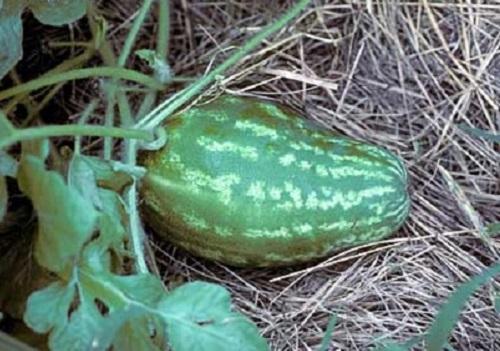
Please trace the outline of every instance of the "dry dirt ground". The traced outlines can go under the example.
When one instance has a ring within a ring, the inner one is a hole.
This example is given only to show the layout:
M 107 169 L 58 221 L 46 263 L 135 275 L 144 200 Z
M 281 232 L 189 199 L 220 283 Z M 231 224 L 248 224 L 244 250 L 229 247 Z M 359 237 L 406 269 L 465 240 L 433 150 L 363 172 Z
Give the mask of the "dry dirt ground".
M 347 2 L 315 0 L 295 21 L 265 42 L 208 90 L 207 94 L 225 92 L 273 99 L 296 109 L 325 127 L 357 139 L 364 140 L 386 147 L 404 159 L 410 173 L 412 208 L 409 220 L 401 230 L 383 242 L 334 253 L 323 261 L 285 269 L 235 269 L 196 258 L 152 238 L 158 265 L 167 283 L 173 285 L 186 280 L 201 279 L 221 283 L 230 290 L 237 307 L 256 322 L 274 350 L 315 350 L 320 343 L 330 316 L 336 313 L 338 321 L 332 337 L 331 350 L 367 350 L 383 337 L 402 341 L 424 332 L 446 298 L 459 284 L 499 260 L 500 242 L 480 235 L 484 225 L 500 221 L 500 146 L 472 136 L 459 128 L 458 124 L 495 131 L 500 129 L 500 2 L 475 0 L 443 1 L 357 1 Z M 291 5 L 292 1 L 179 1 L 172 1 L 171 32 L 169 62 L 177 76 L 199 76 L 224 59 L 253 34 Z M 451 344 L 457 350 L 500 350 L 500 319 L 493 307 L 493 297 L 498 288 L 494 281 L 477 292 L 467 305 L 452 335 Z M 136 13 L 140 1 L 128 0 L 100 1 L 110 25 L 109 38 L 119 46 Z M 137 48 L 152 47 L 157 24 L 153 15 L 143 29 Z M 76 96 L 83 96 L 93 90 L 83 89 Z M 143 68 L 138 60 L 128 65 Z

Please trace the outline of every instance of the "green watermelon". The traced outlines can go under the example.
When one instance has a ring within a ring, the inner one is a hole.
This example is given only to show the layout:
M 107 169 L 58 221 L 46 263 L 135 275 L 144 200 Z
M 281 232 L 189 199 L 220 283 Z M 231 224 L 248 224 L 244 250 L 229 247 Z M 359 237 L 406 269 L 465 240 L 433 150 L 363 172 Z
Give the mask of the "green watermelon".
M 287 109 L 275 104 L 254 99 L 231 96 L 222 96 L 209 103 L 203 104 L 171 117 L 165 125 L 167 145 L 159 151 L 143 151 L 140 156 L 140 163 L 148 170 L 140 188 L 142 200 L 141 208 L 144 220 L 155 232 L 193 254 L 235 266 L 263 267 L 294 264 L 325 256 L 333 250 L 380 240 L 397 230 L 404 222 L 408 215 L 410 203 L 407 187 L 408 180 L 405 167 L 399 158 L 385 149 L 338 135 L 318 127 Z

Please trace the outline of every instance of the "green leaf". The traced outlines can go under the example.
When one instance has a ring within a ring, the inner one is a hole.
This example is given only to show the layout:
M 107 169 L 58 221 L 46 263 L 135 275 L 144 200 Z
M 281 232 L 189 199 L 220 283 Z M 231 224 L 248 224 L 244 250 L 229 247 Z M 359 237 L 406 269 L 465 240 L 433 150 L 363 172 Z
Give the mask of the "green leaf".
M 148 326 L 148 321 L 146 317 L 141 319 L 133 319 L 124 324 L 117 334 L 113 344 L 114 350 L 127 351 L 134 351 L 138 350 L 151 351 L 161 351 L 161 349 L 155 344 L 153 339 L 150 334 Z
M 184 284 L 171 292 L 158 306 L 158 311 L 167 323 L 166 333 L 172 350 L 181 351 L 187 350 L 226 351 L 238 350 L 247 351 L 268 350 L 265 340 L 261 337 L 257 328 L 245 317 L 239 313 L 231 312 L 230 295 L 223 287 L 213 284 L 198 282 Z
M 112 249 L 118 255 L 123 254 L 125 249 L 124 244 L 127 235 L 126 226 L 127 220 L 128 220 L 126 211 L 122 200 L 115 192 L 103 189 L 99 189 L 99 198 L 103 207 L 99 220 L 100 236 L 98 240 L 102 246 Z
M 50 332 L 49 339 L 49 348 L 54 351 L 61 351 L 72 350 L 76 351 L 93 350 L 100 350 L 100 348 L 93 348 L 96 335 L 101 332 L 101 329 L 104 325 L 104 318 L 97 309 L 92 296 L 88 295 L 85 291 L 78 289 L 78 284 L 76 279 L 75 279 L 66 286 L 59 282 L 53 283 L 46 288 L 34 293 L 29 297 L 24 318 L 25 323 L 36 332 L 41 333 L 45 333 Z
M 18 180 L 21 190 L 30 197 L 37 213 L 39 225 L 35 248 L 35 256 L 39 264 L 53 272 L 58 273 L 62 271 L 75 261 L 86 241 L 91 237 L 97 218 L 97 214 L 92 204 L 81 195 L 77 190 L 66 185 L 61 175 L 53 171 L 47 171 L 42 160 L 27 154 L 22 160 L 19 167 Z
M 4 77 L 17 63 L 22 57 L 22 43 L 23 31 L 21 19 L 22 8 L 22 1 L 16 0 L 7 0 L 3 5 L 0 11 L 0 79 Z M 0 139 L 3 133 L 0 131 Z M 0 127 L 2 127 L 2 123 L 0 121 Z
M 487 225 L 486 227 L 486 231 L 487 235 L 494 237 L 498 235 L 500 235 L 500 222 L 495 222 L 497 223 L 492 223 Z
M 332 336 L 337 320 L 337 316 L 338 315 L 334 314 L 330 317 L 324 336 L 323 336 L 321 344 L 318 350 L 319 351 L 324 351 L 328 350 L 328 349 Z
M 6 153 L 0 150 L 0 176 L 9 176 L 15 178 L 17 174 L 17 172 L 18 164 L 16 160 Z
M 142 49 L 135 52 L 137 56 L 147 62 L 150 67 L 154 70 L 155 77 L 160 83 L 165 84 L 171 81 L 173 77 L 172 69 L 171 68 L 166 61 L 159 57 L 155 51 L 147 49 Z
M 485 270 L 482 274 L 475 276 L 470 280 L 459 287 L 449 298 L 439 311 L 430 328 L 425 338 L 427 349 L 429 351 L 441 351 L 442 349 L 447 343 L 448 336 L 454 326 L 460 315 L 461 311 L 464 307 L 467 301 L 477 288 L 484 284 L 490 279 L 500 272 L 500 265 L 498 263 Z
M 458 127 L 470 135 L 485 139 L 496 143 L 500 143 L 500 134 L 487 131 L 486 131 L 482 129 L 470 127 L 463 123 L 458 125 Z
M 120 194 L 131 185 L 133 184 L 133 176 L 140 176 L 134 173 L 134 169 L 126 170 L 127 166 L 111 161 L 106 161 L 96 157 L 84 156 L 76 154 L 72 162 L 84 163 L 84 165 L 76 165 L 80 168 L 84 167 L 92 170 L 94 174 L 93 176 L 101 188 L 112 190 Z
M 99 311 L 92 298 L 80 290 L 79 299 L 79 304 L 77 309 L 71 313 L 65 324 L 59 324 L 49 336 L 49 349 L 55 351 L 73 351 L 96 350 L 106 350 L 95 343 L 95 337 L 101 330 L 104 325 L 104 318 Z
M 162 332 L 163 328 L 158 325 L 157 317 L 152 314 L 153 309 L 163 296 L 165 292 L 162 284 L 159 279 L 149 274 L 143 274 L 127 276 L 120 276 L 105 272 L 95 272 L 91 273 L 87 272 L 81 282 L 82 289 L 91 292 L 92 296 L 104 302 L 110 311 L 110 315 L 105 318 L 103 330 L 95 335 L 95 339 L 102 345 L 114 345 L 116 350 L 159 350 L 155 345 L 162 340 Z M 154 339 L 150 334 L 154 330 Z
M 95 335 L 95 340 L 104 347 L 113 346 L 115 350 L 133 351 L 138 350 L 148 350 L 160 351 L 154 343 L 154 339 L 149 334 L 150 319 L 145 317 L 151 313 L 146 309 L 139 305 L 131 305 L 126 308 L 121 309 L 111 313 L 105 319 L 105 323 L 102 330 Z
M 85 199 L 88 203 L 92 203 L 96 207 L 102 207 L 99 197 L 99 192 L 93 170 L 85 161 L 85 157 L 77 154 L 71 159 L 69 166 L 67 180 L 68 185 L 78 191 Z
M 13 133 L 15 133 L 15 128 L 7 118 L 4 113 L 0 110 L 0 139 L 3 139 L 12 136 Z M 1 73 L 2 58 L 2 54 L 0 54 L 0 80 L 2 76 Z M 1 16 L 0 18 L 0 46 L 1 44 Z M 2 52 L 1 49 L 1 45 L 0 48 L 0 52 Z
M 121 172 L 116 172 L 112 171 L 111 166 L 104 161 L 80 155 L 75 155 L 71 161 L 68 172 L 68 183 L 76 188 L 100 213 L 98 220 L 100 235 L 95 244 L 91 247 L 87 247 L 83 254 L 93 254 L 94 269 L 103 263 L 96 260 L 99 256 L 105 260 L 109 260 L 109 247 L 118 254 L 117 257 L 124 251 L 124 242 L 126 235 L 126 224 L 128 219 L 128 215 L 123 202 L 118 194 L 114 191 L 104 189 L 97 185 L 102 185 L 104 179 L 110 182 L 115 179 L 117 183 L 123 181 L 127 176 L 127 184 L 132 183 L 132 178 Z M 119 184 L 120 188 L 125 185 Z
M 100 236 L 97 240 L 93 240 L 84 247 L 79 264 L 80 267 L 89 269 L 96 272 L 107 271 L 112 268 L 112 257 L 108 247 L 103 245 L 102 241 Z
M 75 284 L 64 285 L 60 282 L 55 282 L 43 289 L 35 292 L 31 294 L 27 301 L 26 311 L 23 318 L 25 322 L 30 328 L 39 333 L 46 333 L 57 326 L 67 322 L 68 310 L 75 297 Z
M 160 302 L 160 301 L 165 295 L 166 291 L 162 283 L 158 278 L 151 274 L 137 274 L 133 275 L 124 276 L 116 275 L 111 275 L 108 277 L 108 281 L 114 284 L 118 288 L 127 296 L 131 303 L 134 301 L 139 301 L 144 304 L 149 305 L 154 305 Z
M 2 222 L 7 210 L 8 199 L 8 195 L 6 183 L 4 176 L 0 176 L 0 222 Z
M 79 19 L 86 13 L 87 5 L 87 0 L 29 0 L 29 6 L 35 16 L 41 23 L 54 26 L 59 26 L 71 23 Z

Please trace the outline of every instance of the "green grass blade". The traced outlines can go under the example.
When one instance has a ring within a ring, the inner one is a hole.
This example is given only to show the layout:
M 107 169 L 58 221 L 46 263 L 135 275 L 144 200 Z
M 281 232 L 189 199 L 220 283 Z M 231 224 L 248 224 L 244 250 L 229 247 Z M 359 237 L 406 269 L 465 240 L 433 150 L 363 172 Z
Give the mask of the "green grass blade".
M 396 343 L 390 342 L 385 344 L 381 347 L 376 349 L 376 351 L 408 351 L 411 350 L 403 345 L 401 345 Z
M 324 336 L 323 336 L 321 344 L 318 350 L 319 351 L 327 351 L 332 337 L 332 334 L 336 325 L 337 320 L 337 316 L 338 315 L 334 314 L 330 317 Z
M 470 280 L 459 287 L 449 298 L 439 311 L 425 338 L 426 346 L 428 351 L 441 351 L 447 343 L 448 336 L 452 330 L 460 315 L 461 311 L 464 307 L 466 302 L 473 293 L 477 289 L 486 282 L 500 272 L 500 263 L 497 263 L 489 268 L 479 275 L 475 276 Z
M 467 133 L 473 136 L 479 137 L 493 142 L 500 143 L 500 134 L 487 131 L 477 128 L 470 127 L 462 123 L 458 125 L 458 127 Z

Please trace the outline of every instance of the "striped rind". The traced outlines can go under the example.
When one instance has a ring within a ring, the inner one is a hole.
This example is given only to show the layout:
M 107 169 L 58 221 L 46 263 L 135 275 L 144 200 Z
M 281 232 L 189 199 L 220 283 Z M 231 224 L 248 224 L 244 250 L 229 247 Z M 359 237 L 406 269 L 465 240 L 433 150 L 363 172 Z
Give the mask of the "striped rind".
M 239 266 L 271 266 L 297 263 L 323 256 L 335 249 L 382 239 L 397 230 L 407 218 L 410 204 L 407 189 L 407 172 L 401 160 L 385 149 L 333 134 L 316 126 L 275 104 L 237 97 L 224 96 L 211 103 L 200 106 L 173 117 L 166 125 L 168 141 L 164 149 L 154 152 L 147 151 L 141 155 L 141 161 L 148 171 L 141 188 L 144 218 L 158 233 L 197 255 Z

